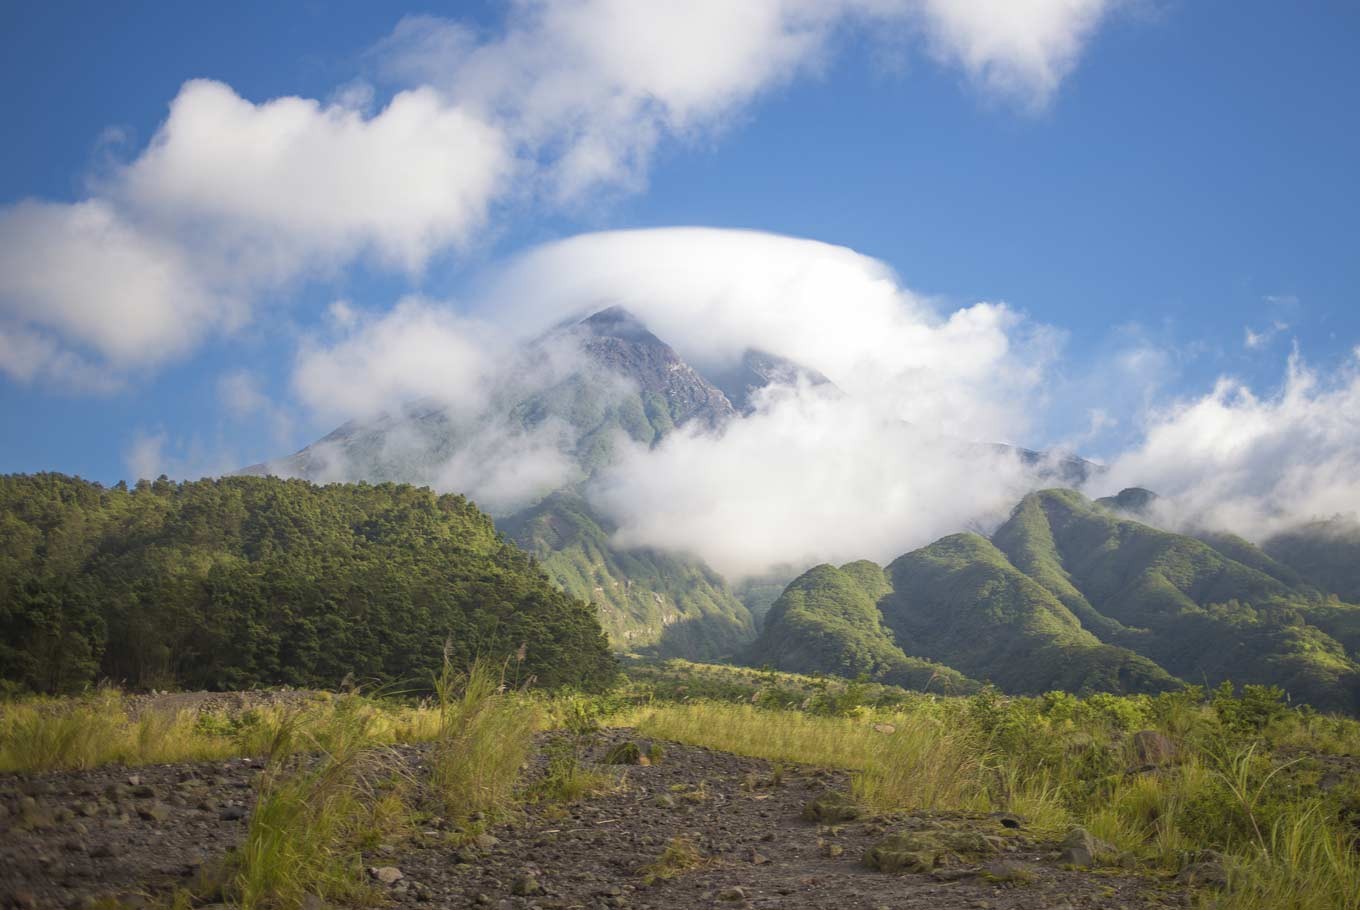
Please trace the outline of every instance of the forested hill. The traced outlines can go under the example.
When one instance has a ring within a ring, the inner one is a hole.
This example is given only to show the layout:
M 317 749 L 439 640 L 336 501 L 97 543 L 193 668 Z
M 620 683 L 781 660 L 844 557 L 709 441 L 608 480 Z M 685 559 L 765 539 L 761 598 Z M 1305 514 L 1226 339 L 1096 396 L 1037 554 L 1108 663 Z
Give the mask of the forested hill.
M 1329 550 L 1314 545 L 1287 567 L 1243 539 L 1221 534 L 1204 540 L 1161 530 L 1124 517 L 1115 501 L 1093 503 L 1073 490 L 1046 490 L 1027 495 L 991 538 L 958 533 L 901 556 L 883 569 L 869 562 L 817 567 L 792 583 L 773 607 L 747 660 L 785 670 L 835 672 L 886 679 L 903 657 L 935 663 L 1018 694 L 1063 689 L 1079 692 L 1156 693 L 1190 682 L 1279 685 L 1292 699 L 1323 709 L 1360 713 L 1360 608 L 1303 580 L 1302 567 L 1318 578 L 1346 578 L 1332 550 L 1346 554 L 1344 537 Z
M 176 484 L 165 480 L 112 489 L 60 474 L 0 475 L 0 684 L 42 691 L 72 691 L 105 678 L 135 686 L 237 688 L 259 685 L 336 686 L 349 679 L 359 683 L 427 685 L 448 641 L 455 661 L 510 658 L 510 673 L 546 686 L 600 687 L 612 679 L 616 668 L 593 608 L 557 590 L 528 555 L 498 535 L 490 519 L 464 498 L 405 485 L 332 484 L 261 477 L 233 477 Z

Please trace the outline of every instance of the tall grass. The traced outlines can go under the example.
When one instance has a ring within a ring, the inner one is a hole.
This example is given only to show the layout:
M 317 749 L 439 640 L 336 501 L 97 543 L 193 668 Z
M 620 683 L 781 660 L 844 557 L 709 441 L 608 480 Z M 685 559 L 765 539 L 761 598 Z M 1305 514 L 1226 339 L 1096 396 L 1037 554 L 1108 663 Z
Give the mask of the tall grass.
M 1005 810 L 1025 817 L 1028 829 L 1051 837 L 1080 824 L 1127 855 L 1170 873 L 1216 852 L 1231 873 L 1227 890 L 1201 892 L 1201 906 L 1237 910 L 1360 910 L 1360 853 L 1355 830 L 1338 822 L 1338 803 L 1308 790 L 1306 780 L 1294 774 L 1298 750 L 1357 755 L 1357 726 L 1351 721 L 1302 713 L 1271 721 L 1270 727 L 1246 730 L 1221 723 L 1211 707 L 1187 697 L 1076 700 L 1069 696 L 1008 700 L 986 693 L 970 699 L 921 700 L 899 705 L 896 712 L 853 717 L 828 717 L 721 702 L 660 703 L 622 713 L 615 722 L 638 727 L 644 734 L 777 761 L 845 768 L 852 771 L 852 792 L 861 803 L 877 810 Z M 1131 730 L 1157 728 L 1177 745 L 1175 761 L 1150 773 L 1129 773 Z
M 408 814 L 399 789 L 381 790 L 381 785 L 400 778 L 384 749 L 375 746 L 374 715 L 353 696 L 339 701 L 323 722 L 305 729 L 285 723 L 266 771 L 244 843 L 235 855 L 234 866 L 225 891 L 244 910 L 297 907 L 308 894 L 327 901 L 357 902 L 371 896 L 363 874 L 361 846 L 404 824 Z
M 332 724 L 338 698 L 322 694 L 303 707 L 265 707 L 231 714 L 145 710 L 133 719 L 119 693 L 107 691 L 79 699 L 36 698 L 0 703 L 0 773 L 87 769 L 110 763 L 128 765 L 217 760 L 240 756 L 267 757 L 288 746 L 285 740 L 307 730 L 321 736 Z M 368 733 L 375 743 L 427 742 L 439 736 L 439 712 L 431 707 L 414 707 L 370 699 L 358 699 L 354 704 L 368 716 Z
M 540 721 L 537 705 L 515 693 L 506 691 L 502 670 L 483 660 L 476 661 L 466 672 L 455 672 L 446 658 L 442 673 L 434 680 L 439 709 L 439 724 L 432 761 L 431 787 L 448 817 L 462 821 L 479 814 L 492 817 L 503 815 L 514 803 L 516 786 L 529 756 Z

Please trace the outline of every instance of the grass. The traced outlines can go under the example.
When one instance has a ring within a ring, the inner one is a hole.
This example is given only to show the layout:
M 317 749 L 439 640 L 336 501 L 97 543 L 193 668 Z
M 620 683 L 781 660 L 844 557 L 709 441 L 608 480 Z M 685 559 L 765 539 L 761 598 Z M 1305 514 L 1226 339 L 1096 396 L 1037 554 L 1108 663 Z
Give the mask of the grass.
M 528 759 L 541 719 L 534 703 L 507 691 L 501 670 L 479 660 L 465 673 L 455 673 L 446 660 L 443 672 L 434 683 L 439 703 L 439 731 L 432 760 L 431 786 L 448 817 L 464 821 L 476 817 L 502 817 L 514 804 L 521 770 Z
M 312 730 L 298 731 L 287 739 L 292 748 L 277 749 L 268 767 L 244 843 L 236 854 L 225 891 L 243 910 L 299 906 L 308 894 L 327 901 L 362 903 L 374 897 L 364 879 L 361 847 L 405 825 L 408 814 L 394 765 L 374 743 L 373 716 L 357 699 L 345 699 L 329 715 L 327 724 Z
M 0 703 L 0 773 L 24 773 L 87 769 L 107 764 L 137 765 L 218 760 L 242 756 L 267 757 L 285 745 L 279 737 L 302 735 L 325 736 L 333 727 L 338 697 L 323 692 L 303 707 L 266 707 L 231 714 L 145 710 L 133 718 L 120 692 L 103 691 L 78 699 L 32 698 Z M 374 743 L 430 742 L 439 736 L 439 712 L 432 707 L 403 705 L 390 701 L 362 698 L 355 703 L 367 719 L 367 732 Z
M 645 865 L 639 870 L 644 884 L 650 886 L 662 881 L 668 880 L 703 864 L 705 857 L 691 838 L 684 836 L 678 836 L 670 839 L 662 853 L 653 861 Z
M 1218 691 L 1209 702 L 1194 690 L 1154 698 L 1099 696 L 1083 699 L 1057 693 L 1041 698 L 1002 698 L 992 691 L 968 698 L 911 698 L 880 710 L 856 710 L 841 718 L 721 701 L 658 702 L 621 711 L 616 722 L 637 727 L 642 734 L 782 762 L 850 769 L 854 798 L 874 810 L 1007 811 L 1023 817 L 1030 831 L 1054 838 L 1078 824 L 1115 846 L 1122 854 L 1164 874 L 1217 855 L 1229 873 L 1228 889 L 1200 891 L 1201 907 L 1234 910 L 1360 910 L 1360 829 L 1348 818 L 1360 818 L 1360 785 L 1321 790 L 1302 755 L 1360 755 L 1360 723 L 1272 706 L 1270 694 L 1252 690 L 1240 698 Z M 1132 732 L 1157 729 L 1173 741 L 1177 759 L 1151 773 L 1129 773 Z

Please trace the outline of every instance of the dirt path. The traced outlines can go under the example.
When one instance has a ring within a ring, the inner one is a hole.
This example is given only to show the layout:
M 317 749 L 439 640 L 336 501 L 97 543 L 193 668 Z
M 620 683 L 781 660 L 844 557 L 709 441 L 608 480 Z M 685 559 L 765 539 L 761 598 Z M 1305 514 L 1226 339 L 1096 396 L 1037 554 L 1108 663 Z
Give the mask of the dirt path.
M 828 789 L 846 789 L 841 774 L 807 769 L 788 770 L 777 787 L 767 762 L 676 744 L 665 744 L 666 759 L 653 766 L 628 766 L 622 787 L 569 807 L 531 806 L 516 823 L 493 828 L 481 846 L 450 847 L 446 833 L 430 829 L 399 843 L 378 845 L 365 860 L 371 867 L 399 869 L 400 879 L 379 885 L 397 905 L 461 908 L 824 908 L 928 908 L 932 910 L 1187 907 L 1184 891 L 1160 879 L 1127 871 L 1073 869 L 1060 865 L 1058 845 L 1036 841 L 1022 829 L 1006 829 L 997 818 L 948 815 L 845 820 L 832 827 L 801 818 L 806 803 Z M 153 893 L 188 879 L 202 862 L 221 855 L 242 836 L 257 763 L 235 762 L 46 775 L 29 780 L 0 778 L 0 900 L 24 907 L 78 907 L 96 896 Z M 931 836 L 943 832 L 981 847 L 981 852 L 947 853 L 932 872 L 885 874 L 863 865 L 864 853 L 895 831 Z M 648 886 L 643 868 L 657 859 L 674 838 L 686 838 L 700 853 L 698 866 Z M 596 753 L 627 737 L 627 731 L 613 731 Z M 414 765 L 424 754 L 411 747 L 402 753 Z

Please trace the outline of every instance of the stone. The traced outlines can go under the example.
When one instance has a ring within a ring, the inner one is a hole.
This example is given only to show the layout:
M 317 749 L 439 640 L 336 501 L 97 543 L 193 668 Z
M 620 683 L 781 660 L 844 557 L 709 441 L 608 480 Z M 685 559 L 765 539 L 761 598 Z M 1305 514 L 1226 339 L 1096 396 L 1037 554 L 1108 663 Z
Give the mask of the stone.
M 938 850 L 923 839 L 909 834 L 897 833 L 888 836 L 865 852 L 864 861 L 865 866 L 887 873 L 929 873 L 936 865 L 939 855 Z
M 170 817 L 171 813 L 170 807 L 160 802 L 153 801 L 138 806 L 137 811 L 138 815 L 144 820 L 159 823 L 163 823 Z
M 404 877 L 402 871 L 398 868 L 394 866 L 384 866 L 382 867 L 371 867 L 369 870 L 369 875 L 382 884 L 391 886 L 395 884 Z
M 839 791 L 828 790 L 806 804 L 802 811 L 802 818 L 807 821 L 830 823 L 857 819 L 862 811 L 849 795 Z
M 1071 830 L 1062 843 L 1060 861 L 1066 864 L 1081 867 L 1088 867 L 1094 864 L 1099 857 L 1115 853 L 1114 848 L 1091 835 L 1086 829 L 1078 827 Z

